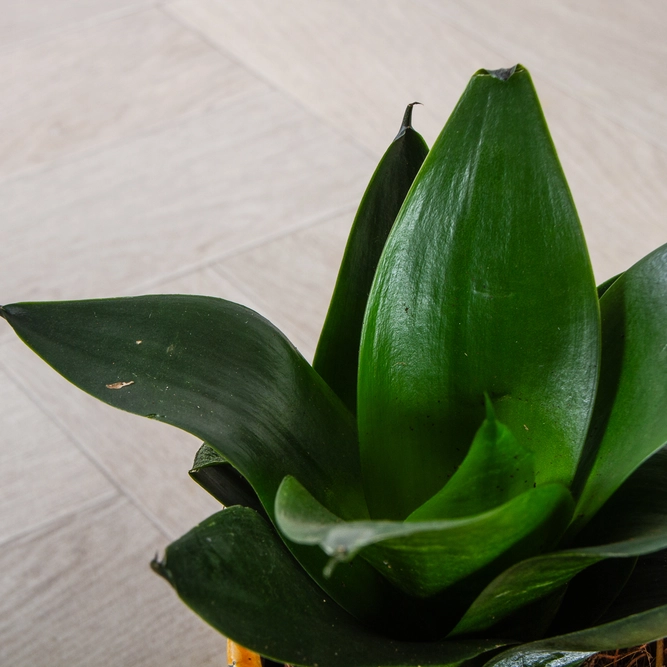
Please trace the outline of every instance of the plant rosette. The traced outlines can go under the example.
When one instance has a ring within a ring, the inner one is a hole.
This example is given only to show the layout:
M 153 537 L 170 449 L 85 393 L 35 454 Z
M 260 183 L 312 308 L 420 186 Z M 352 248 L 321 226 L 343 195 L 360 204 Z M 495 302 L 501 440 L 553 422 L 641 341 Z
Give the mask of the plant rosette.
M 8 305 L 0 311 L 24 342 L 72 383 L 110 405 L 180 427 L 204 440 L 190 475 L 227 507 L 173 543 L 153 566 L 197 614 L 234 641 L 273 661 L 314 667 L 431 666 L 467 662 L 490 666 L 577 665 L 594 652 L 647 643 L 667 634 L 667 244 L 596 289 L 581 226 L 528 72 L 519 65 L 508 70 L 477 71 L 430 151 L 412 125 L 410 104 L 399 132 L 378 165 L 358 210 L 312 367 L 274 325 L 243 306 L 212 297 L 175 295 Z

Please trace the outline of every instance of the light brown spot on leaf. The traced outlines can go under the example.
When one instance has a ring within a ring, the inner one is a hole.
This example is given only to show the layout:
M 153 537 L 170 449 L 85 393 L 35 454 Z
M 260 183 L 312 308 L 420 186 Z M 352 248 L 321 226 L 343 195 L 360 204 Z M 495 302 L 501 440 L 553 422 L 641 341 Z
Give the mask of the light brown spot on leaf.
M 121 389 L 127 386 L 134 384 L 134 381 L 124 382 L 121 381 L 110 384 L 106 384 L 107 389 Z

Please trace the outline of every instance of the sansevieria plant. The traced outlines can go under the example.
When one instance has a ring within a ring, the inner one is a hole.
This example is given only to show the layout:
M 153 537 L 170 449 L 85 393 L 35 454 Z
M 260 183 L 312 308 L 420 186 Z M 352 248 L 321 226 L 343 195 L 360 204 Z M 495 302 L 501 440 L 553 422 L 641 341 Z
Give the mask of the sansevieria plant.
M 378 165 L 358 210 L 312 367 L 273 324 L 243 306 L 212 297 L 180 295 L 7 305 L 0 313 L 31 348 L 70 381 L 110 405 L 180 427 L 204 440 L 191 475 L 226 506 L 167 548 L 164 558 L 152 564 L 194 611 L 235 642 L 278 662 L 319 667 L 442 665 L 472 661 L 480 665 L 576 665 L 594 652 L 645 643 L 667 634 L 667 244 L 596 289 L 581 226 L 527 70 L 518 65 L 508 70 L 477 71 L 431 150 L 411 127 L 411 105 L 398 135 Z

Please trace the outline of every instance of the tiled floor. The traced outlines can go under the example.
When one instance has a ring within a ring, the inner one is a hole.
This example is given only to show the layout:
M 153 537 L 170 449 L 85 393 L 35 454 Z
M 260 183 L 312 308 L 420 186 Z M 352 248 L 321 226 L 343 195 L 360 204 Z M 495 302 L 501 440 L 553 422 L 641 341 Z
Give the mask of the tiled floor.
M 303 0 L 226 2 L 222 0 L 0 0 L 0 302 L 164 292 L 205 293 L 234 299 L 260 311 L 281 327 L 308 358 L 312 355 L 355 207 L 381 153 L 395 134 L 405 103 L 419 99 L 414 123 L 431 144 L 474 70 L 522 63 L 531 70 L 582 219 L 599 282 L 619 272 L 667 239 L 667 40 L 667 10 L 660 0 L 507 2 L 424 0 Z M 0 328 L 0 571 L 0 665 L 9 666 L 224 665 L 224 640 L 185 608 L 147 566 L 153 554 L 218 506 L 186 476 L 199 442 L 164 425 L 111 410 L 73 389 L 22 346 L 6 326 Z

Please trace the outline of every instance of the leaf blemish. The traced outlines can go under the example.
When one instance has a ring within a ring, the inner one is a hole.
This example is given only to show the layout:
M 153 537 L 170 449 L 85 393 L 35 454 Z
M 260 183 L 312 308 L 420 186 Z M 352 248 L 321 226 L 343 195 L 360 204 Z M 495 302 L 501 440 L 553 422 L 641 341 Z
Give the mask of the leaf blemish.
M 113 383 L 109 384 L 105 384 L 108 389 L 116 390 L 121 389 L 127 386 L 134 384 L 134 381 L 131 381 L 125 382 L 120 381 L 118 382 Z

